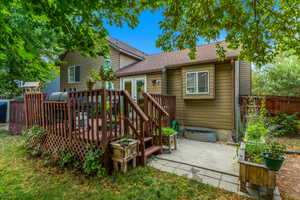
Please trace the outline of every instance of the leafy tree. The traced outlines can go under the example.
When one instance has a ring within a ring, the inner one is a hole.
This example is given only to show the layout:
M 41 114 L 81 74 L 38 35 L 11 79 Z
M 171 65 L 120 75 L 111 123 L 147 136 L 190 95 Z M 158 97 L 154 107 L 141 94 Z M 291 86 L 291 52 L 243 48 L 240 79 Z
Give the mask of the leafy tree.
M 58 56 L 65 51 L 79 50 L 83 55 L 95 57 L 108 54 L 108 44 L 106 40 L 107 31 L 104 27 L 104 23 L 113 24 L 121 26 L 125 23 L 134 28 L 138 22 L 138 16 L 143 8 L 153 7 L 151 1 L 136 2 L 129 0 L 119 1 L 115 0 L 111 1 L 101 1 L 89 0 L 85 1 L 73 0 L 68 1 L 62 0 L 39 1 L 11 0 L 0 0 L 0 78 L 0 92 L 5 91 L 9 93 L 13 93 L 18 89 L 15 80 L 32 81 L 47 81 L 53 77 L 53 71 L 57 71 L 56 66 L 59 62 Z
M 256 69 L 253 73 L 253 94 L 277 95 L 290 96 L 300 96 L 300 60 L 298 56 L 294 56 L 291 52 L 285 52 L 276 57 L 272 63 Z
M 41 1 L 19 0 L 0 0 L 0 69 L 1 75 L 0 86 L 4 79 L 9 79 L 12 84 L 14 79 L 43 80 L 51 77 L 50 71 L 54 69 L 58 56 L 64 50 L 79 50 L 83 55 L 92 56 L 108 55 L 108 44 L 105 38 L 108 33 L 103 24 L 115 25 L 121 27 L 124 23 L 133 28 L 137 26 L 140 13 L 147 9 L 155 10 L 162 9 L 164 18 L 160 23 L 162 33 L 157 41 L 157 45 L 165 51 L 176 49 L 191 48 L 190 56 L 193 57 L 197 40 L 202 37 L 207 41 L 215 41 L 220 35 L 221 31 L 227 32 L 226 39 L 232 49 L 242 48 L 241 58 L 249 60 L 261 65 L 269 62 L 281 51 L 293 49 L 293 54 L 300 55 L 300 25 L 299 21 L 300 15 L 299 0 L 223 0 L 219 1 L 213 0 L 137 0 L 107 0 L 103 1 L 97 0 L 55 0 Z M 217 44 L 217 52 L 223 59 L 225 50 Z
M 161 47 L 166 51 L 176 48 L 182 49 L 185 48 L 191 48 L 190 56 L 194 56 L 196 42 L 201 37 L 208 41 L 216 40 L 219 37 L 222 30 L 227 32 L 225 40 L 229 43 L 229 47 L 235 49 L 242 48 L 241 54 L 241 58 L 254 62 L 259 65 L 265 64 L 272 61 L 273 57 L 283 50 L 287 50 L 294 49 L 294 55 L 300 55 L 300 10 L 299 8 L 300 4 L 299 0 L 226 0 L 221 1 L 209 0 L 205 1 L 201 0 L 169 0 L 163 12 L 165 19 L 160 24 L 162 32 L 156 44 Z M 220 55 L 224 55 L 224 49 L 220 45 L 216 47 Z
M 16 5 L 11 6 L 13 7 L 1 9 L 0 14 L 0 23 L 1 27 L 0 34 L 1 34 L 0 43 L 0 93 L 8 96 L 20 93 L 16 80 L 29 81 L 39 81 L 44 82 L 52 78 L 54 74 L 58 70 L 55 62 L 57 59 L 57 54 L 62 53 L 57 44 L 60 33 L 56 33 L 47 27 L 47 20 L 44 18 L 34 19 L 27 15 L 25 10 Z

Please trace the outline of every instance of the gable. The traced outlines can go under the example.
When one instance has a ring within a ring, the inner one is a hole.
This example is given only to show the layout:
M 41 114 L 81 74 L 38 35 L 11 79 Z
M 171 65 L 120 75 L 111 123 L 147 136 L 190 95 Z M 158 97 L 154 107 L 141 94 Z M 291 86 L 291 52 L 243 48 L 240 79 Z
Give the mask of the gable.
M 136 59 L 125 55 L 121 53 L 120 54 L 120 63 L 119 68 L 122 68 L 130 65 L 134 63 L 137 63 L 139 60 Z

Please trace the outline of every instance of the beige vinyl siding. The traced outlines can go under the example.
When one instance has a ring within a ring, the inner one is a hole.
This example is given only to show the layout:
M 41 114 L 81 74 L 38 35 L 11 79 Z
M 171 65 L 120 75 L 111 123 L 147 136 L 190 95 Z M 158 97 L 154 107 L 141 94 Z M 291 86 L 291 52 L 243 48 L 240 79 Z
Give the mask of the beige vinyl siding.
M 103 62 L 103 58 L 100 57 L 96 58 L 85 57 L 81 55 L 78 51 L 71 51 L 73 52 L 68 52 L 64 59 L 65 64 L 62 65 L 60 71 L 60 78 L 61 76 L 60 83 L 60 90 L 62 91 L 66 90 L 67 92 L 70 89 L 76 88 L 77 91 L 86 89 L 86 82 L 88 79 L 90 74 L 90 70 L 93 68 L 99 68 Z M 80 82 L 76 83 L 68 83 L 68 70 L 69 66 L 73 66 L 74 65 L 79 65 L 80 67 Z M 100 87 L 97 83 L 96 88 Z
M 112 48 L 110 48 L 110 56 L 112 63 L 112 68 L 115 72 L 116 71 L 120 68 L 120 54 L 119 52 Z
M 60 71 L 60 90 L 62 91 L 66 90 L 67 91 L 70 89 L 76 88 L 77 91 L 82 90 L 86 90 L 86 82 L 88 79 L 90 75 L 90 70 L 93 68 L 97 68 L 98 70 L 103 63 L 103 57 L 99 57 L 95 58 L 87 57 L 82 56 L 78 51 L 74 51 L 72 52 L 68 52 L 64 59 L 65 64 L 62 65 Z M 80 71 L 80 82 L 78 83 L 68 83 L 68 67 L 73 65 L 79 65 L 81 66 Z M 115 72 L 118 68 L 119 70 L 120 62 L 120 53 L 114 49 L 112 47 L 110 50 L 110 56 L 112 63 L 112 67 Z M 96 89 L 100 88 L 100 82 L 96 83 L 95 88 Z M 117 87 L 119 87 L 118 84 Z
M 167 85 L 168 93 L 176 95 L 176 99 L 177 103 L 176 108 L 177 118 L 180 122 L 186 126 L 196 126 L 212 128 L 217 129 L 222 129 L 233 130 L 233 94 L 232 71 L 232 67 L 229 62 L 225 64 L 217 64 L 215 67 L 215 99 L 184 99 L 182 93 L 183 86 L 183 82 L 182 69 L 171 70 L 167 71 L 167 75 L 168 81 Z
M 152 93 L 159 93 L 159 95 L 162 91 L 162 74 L 160 73 L 158 74 L 151 74 L 147 75 L 147 92 Z M 152 81 L 155 80 L 157 81 L 156 85 L 153 85 Z
M 239 61 L 240 69 L 240 84 L 239 82 L 240 88 L 240 95 L 250 95 L 251 91 L 251 64 L 249 62 L 243 61 Z
M 133 63 L 136 63 L 138 60 L 134 58 L 127 56 L 123 54 L 120 54 L 120 68 L 127 66 Z

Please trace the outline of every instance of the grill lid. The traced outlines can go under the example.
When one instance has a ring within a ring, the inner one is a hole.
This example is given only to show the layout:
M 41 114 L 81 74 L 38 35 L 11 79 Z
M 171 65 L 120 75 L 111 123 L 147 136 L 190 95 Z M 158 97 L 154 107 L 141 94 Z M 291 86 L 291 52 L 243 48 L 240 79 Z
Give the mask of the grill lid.
M 68 93 L 66 92 L 55 92 L 53 93 L 52 93 L 49 95 L 47 100 L 52 101 L 67 101 L 68 99 Z

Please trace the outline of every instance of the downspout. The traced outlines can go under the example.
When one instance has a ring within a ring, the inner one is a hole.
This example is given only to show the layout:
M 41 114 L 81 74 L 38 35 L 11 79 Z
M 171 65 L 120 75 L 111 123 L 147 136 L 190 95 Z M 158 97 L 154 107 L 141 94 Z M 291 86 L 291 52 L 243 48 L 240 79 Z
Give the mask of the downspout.
M 167 94 L 167 71 L 166 67 L 163 67 L 162 71 L 161 69 L 162 74 L 161 81 L 161 94 Z
M 239 60 L 235 60 L 234 63 L 235 81 L 235 92 L 234 99 L 235 105 L 234 103 L 235 111 L 235 142 L 238 142 L 240 133 L 239 134 L 240 126 L 240 107 L 239 103 L 240 87 L 240 62 Z

